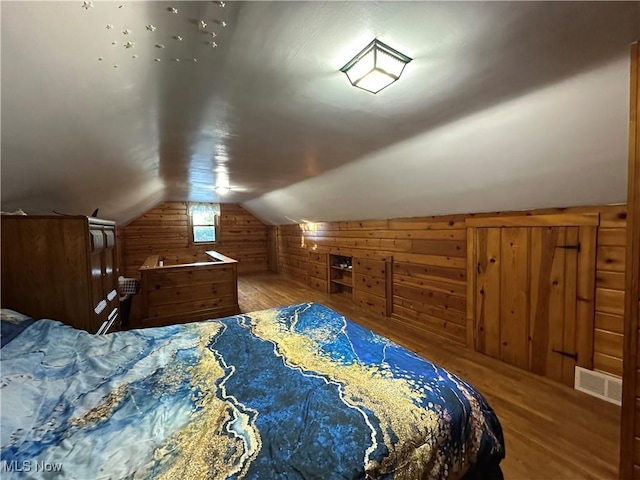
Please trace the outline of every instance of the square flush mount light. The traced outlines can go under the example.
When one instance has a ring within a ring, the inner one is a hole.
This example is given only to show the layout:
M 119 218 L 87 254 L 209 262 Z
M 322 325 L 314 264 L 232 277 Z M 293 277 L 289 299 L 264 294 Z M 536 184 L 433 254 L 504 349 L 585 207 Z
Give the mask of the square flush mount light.
M 343 67 L 339 70 L 346 74 L 352 85 L 363 89 L 375 94 L 400 78 L 406 64 L 413 60 L 376 39 L 375 39 Z

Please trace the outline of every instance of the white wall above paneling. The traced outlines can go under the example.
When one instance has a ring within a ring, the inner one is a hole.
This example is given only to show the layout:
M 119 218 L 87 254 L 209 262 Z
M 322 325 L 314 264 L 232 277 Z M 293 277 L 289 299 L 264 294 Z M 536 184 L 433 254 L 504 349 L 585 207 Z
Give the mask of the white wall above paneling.
M 628 49 L 631 42 L 640 38 L 640 5 L 631 2 L 227 2 L 223 9 L 217 2 L 95 2 L 89 10 L 74 2 L 1 2 L 2 115 L 1 188 L 2 210 L 88 213 L 100 207 L 100 215 L 125 222 L 161 200 L 226 201 L 243 204 L 268 222 L 357 219 L 623 202 L 625 198 L 628 107 Z M 399 81 L 376 95 L 353 88 L 339 69 L 375 36 L 413 58 Z M 213 187 L 229 184 L 234 191 L 220 198 Z M 210 46 L 215 31 L 216 49 Z
M 324 174 L 269 193 L 247 203 L 246 207 L 270 223 L 290 223 L 290 219 L 311 221 L 373 219 L 463 213 L 622 203 L 626 201 L 628 86 L 629 75 L 627 56 L 558 83 L 494 106 L 372 153 Z

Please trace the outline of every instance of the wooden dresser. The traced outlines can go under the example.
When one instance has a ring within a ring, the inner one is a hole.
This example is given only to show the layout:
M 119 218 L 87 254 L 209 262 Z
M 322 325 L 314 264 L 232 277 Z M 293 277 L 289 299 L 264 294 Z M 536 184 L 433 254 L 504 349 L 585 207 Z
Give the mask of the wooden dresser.
M 16 216 L 2 215 L 1 220 L 1 273 L 2 307 L 15 310 L 37 319 L 47 318 L 57 320 L 92 333 L 107 333 L 118 317 L 119 303 L 117 288 L 116 245 L 115 222 L 82 216 Z
M 132 326 L 139 327 L 154 327 L 224 317 L 240 313 L 237 288 L 237 269 L 238 261 L 214 251 L 206 251 L 207 261 L 187 264 L 168 265 L 159 261 L 159 255 L 150 255 L 139 269 L 141 280 L 140 296 L 141 306 L 141 320 Z

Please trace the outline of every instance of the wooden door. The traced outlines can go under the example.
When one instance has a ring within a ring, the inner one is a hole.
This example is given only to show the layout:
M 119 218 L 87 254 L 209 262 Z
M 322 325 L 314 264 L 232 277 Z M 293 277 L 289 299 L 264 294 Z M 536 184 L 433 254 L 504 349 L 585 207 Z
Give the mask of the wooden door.
M 103 292 L 110 304 L 117 294 L 116 261 L 115 240 L 115 229 L 106 227 L 103 230 L 105 248 L 102 252 L 103 276 Z
M 106 320 L 109 313 L 108 308 L 108 303 L 106 296 L 104 281 L 105 274 L 104 255 L 105 239 L 101 228 L 90 228 L 89 232 L 90 240 L 90 253 L 89 257 L 90 265 L 91 308 L 92 308 L 95 316 L 92 316 L 91 327 L 90 331 L 93 333 L 97 332 L 101 324 Z
M 119 301 L 117 280 L 116 247 L 116 241 L 115 228 L 108 226 L 104 226 L 103 231 L 105 247 L 102 253 L 102 261 L 103 269 L 102 276 L 103 285 L 102 290 L 108 305 L 105 311 L 109 327 L 117 317 L 119 309 Z M 100 317 L 102 321 L 99 327 L 104 324 L 104 317 Z M 103 333 L 107 333 L 105 330 Z
M 529 320 L 529 291 L 530 281 L 528 257 L 529 253 L 530 231 L 526 228 L 505 228 L 500 230 L 500 256 L 500 278 L 501 282 L 500 291 L 501 298 L 500 305 L 500 358 L 507 363 L 523 368 L 528 368 L 529 346 L 529 334 L 528 330 Z
M 514 227 L 474 228 L 476 266 L 473 299 L 474 345 L 476 350 L 508 363 L 573 386 L 575 365 L 590 366 L 592 359 L 593 328 L 593 313 L 579 304 L 593 301 L 594 278 L 592 273 L 579 281 L 579 269 L 595 262 L 595 227 L 566 226 Z
M 476 332 L 476 350 L 508 363 L 525 369 L 529 369 L 529 343 L 530 287 L 531 283 L 529 258 L 531 233 L 529 228 L 479 228 L 477 232 L 477 253 Z
M 530 322 L 530 355 L 529 370 L 569 385 L 573 387 L 575 366 L 578 358 L 576 332 L 577 334 L 577 281 L 579 233 L 578 227 L 531 227 L 530 278 L 531 283 Z

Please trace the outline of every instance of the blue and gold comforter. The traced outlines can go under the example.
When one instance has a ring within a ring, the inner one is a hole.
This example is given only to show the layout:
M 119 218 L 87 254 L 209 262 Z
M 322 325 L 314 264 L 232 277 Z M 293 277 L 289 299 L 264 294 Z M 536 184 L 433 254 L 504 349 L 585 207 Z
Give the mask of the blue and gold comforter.
M 97 479 L 115 478 L 222 479 L 461 478 L 465 473 L 482 478 L 482 468 L 495 470 L 504 453 L 501 428 L 494 413 L 479 393 L 458 377 L 323 306 L 312 302 L 203 322 L 94 336 L 50 320 L 36 321 L 1 349 L 1 478 L 23 477 Z

